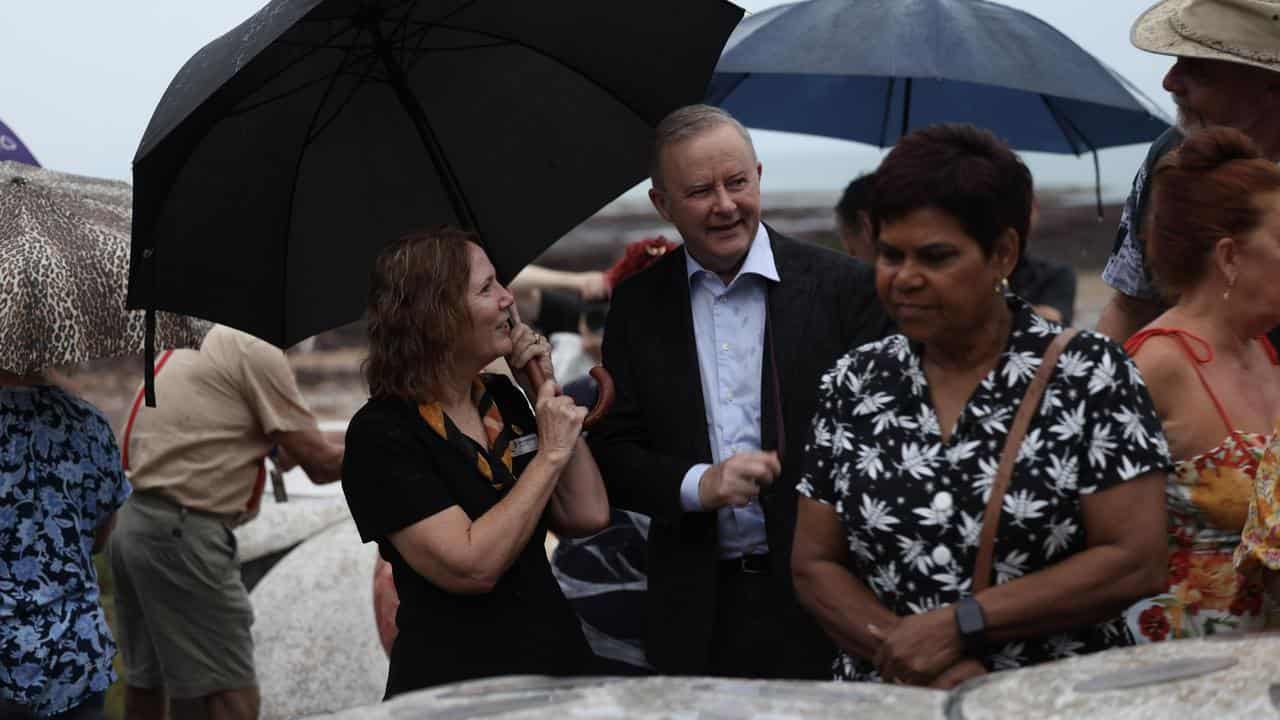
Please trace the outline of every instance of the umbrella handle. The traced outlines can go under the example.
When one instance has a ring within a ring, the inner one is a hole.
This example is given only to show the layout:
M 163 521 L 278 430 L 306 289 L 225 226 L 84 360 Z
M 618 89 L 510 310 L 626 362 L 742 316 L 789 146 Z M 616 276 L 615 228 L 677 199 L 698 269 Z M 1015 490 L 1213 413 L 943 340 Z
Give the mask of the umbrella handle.
M 602 366 L 597 366 L 592 368 L 589 374 L 598 382 L 598 396 L 595 404 L 586 417 L 583 424 L 584 429 L 589 429 L 595 426 L 608 412 L 615 398 L 614 384 L 610 373 Z M 539 388 L 547 379 L 539 363 L 532 360 L 524 367 L 533 385 Z

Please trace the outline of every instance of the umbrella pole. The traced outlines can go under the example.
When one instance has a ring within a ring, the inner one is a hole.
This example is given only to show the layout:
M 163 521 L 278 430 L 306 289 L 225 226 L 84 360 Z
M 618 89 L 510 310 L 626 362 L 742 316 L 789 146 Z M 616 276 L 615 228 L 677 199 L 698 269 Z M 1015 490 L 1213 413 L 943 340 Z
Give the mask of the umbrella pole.
M 905 79 L 904 88 L 904 96 L 902 122 L 899 141 L 908 134 L 910 122 L 910 111 L 913 79 L 909 77 Z
M 152 408 L 156 407 L 155 382 L 155 373 L 154 369 L 155 355 L 156 310 L 150 303 L 145 310 L 144 321 L 144 393 L 146 406 Z
M 390 43 L 382 33 L 378 19 L 374 18 L 368 24 L 369 31 L 374 40 L 377 53 L 387 72 L 389 82 L 402 106 L 413 123 L 442 181 L 457 221 L 465 229 L 479 234 L 480 230 L 474 214 L 466 200 L 456 176 L 447 160 L 443 148 L 429 122 L 424 109 L 410 90 L 406 74 L 395 58 Z
M 1095 191 L 1097 210 L 1097 218 L 1099 223 L 1103 222 L 1104 218 L 1103 202 L 1101 192 L 1101 183 L 1100 166 L 1097 148 L 1091 148 L 1095 173 Z

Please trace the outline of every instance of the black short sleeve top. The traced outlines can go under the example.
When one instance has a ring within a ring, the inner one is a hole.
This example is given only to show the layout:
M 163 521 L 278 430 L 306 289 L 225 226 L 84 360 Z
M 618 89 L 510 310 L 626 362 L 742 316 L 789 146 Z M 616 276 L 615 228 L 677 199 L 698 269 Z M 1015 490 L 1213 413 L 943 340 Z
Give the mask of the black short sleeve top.
M 546 520 L 541 521 L 523 552 L 490 593 L 459 595 L 438 587 L 411 568 L 387 539 L 390 534 L 456 505 L 475 521 L 502 499 L 511 486 L 499 489 L 477 468 L 477 452 L 495 466 L 500 461 L 488 456 L 487 449 L 465 438 L 468 448 L 442 437 L 427 424 L 414 403 L 399 398 L 372 398 L 353 418 L 348 428 L 343 471 L 344 493 L 362 540 L 377 543 L 382 556 L 391 564 L 401 604 L 396 617 L 399 635 L 393 647 L 387 697 L 412 689 L 472 678 L 521 673 L 562 675 L 580 672 L 589 653 L 580 625 L 554 578 L 545 553 Z M 486 375 L 481 378 L 516 438 L 536 433 L 536 421 L 525 397 L 506 376 Z M 522 442 L 513 453 L 512 474 L 516 483 L 535 453 Z

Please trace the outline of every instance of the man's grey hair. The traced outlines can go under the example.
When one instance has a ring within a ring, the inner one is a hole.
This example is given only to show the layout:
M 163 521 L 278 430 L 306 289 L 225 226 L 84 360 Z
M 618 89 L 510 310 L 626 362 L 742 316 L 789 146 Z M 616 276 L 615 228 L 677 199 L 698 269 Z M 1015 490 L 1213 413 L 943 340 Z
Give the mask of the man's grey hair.
M 672 112 L 663 119 L 656 127 L 650 167 L 650 176 L 655 187 L 662 188 L 661 171 L 660 163 L 663 151 L 670 146 L 691 139 L 717 127 L 725 125 L 733 127 L 740 135 L 746 143 L 751 152 L 753 159 L 757 157 L 751 137 L 746 128 L 729 113 L 717 107 L 703 104 L 684 106 Z

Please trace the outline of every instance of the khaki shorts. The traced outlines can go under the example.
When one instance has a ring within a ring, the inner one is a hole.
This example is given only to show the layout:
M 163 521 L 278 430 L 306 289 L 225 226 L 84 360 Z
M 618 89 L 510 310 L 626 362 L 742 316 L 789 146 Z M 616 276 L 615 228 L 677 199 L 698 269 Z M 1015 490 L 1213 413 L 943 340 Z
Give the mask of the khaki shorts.
M 120 510 L 109 544 L 111 565 L 116 587 L 116 638 L 126 666 L 125 683 L 143 689 L 164 689 L 170 698 L 185 699 L 256 686 L 251 629 L 253 615 L 247 592 L 241 580 L 235 538 L 221 518 L 188 510 L 152 494 L 134 493 Z

